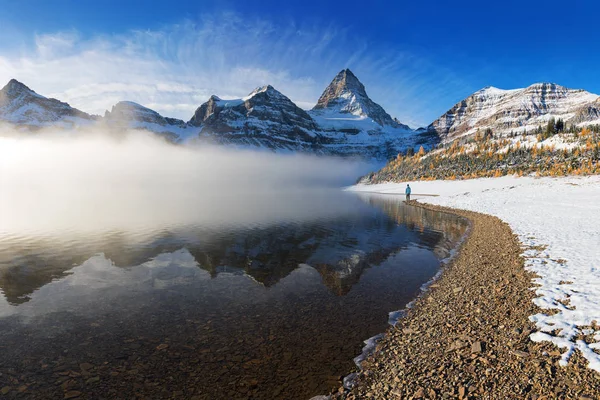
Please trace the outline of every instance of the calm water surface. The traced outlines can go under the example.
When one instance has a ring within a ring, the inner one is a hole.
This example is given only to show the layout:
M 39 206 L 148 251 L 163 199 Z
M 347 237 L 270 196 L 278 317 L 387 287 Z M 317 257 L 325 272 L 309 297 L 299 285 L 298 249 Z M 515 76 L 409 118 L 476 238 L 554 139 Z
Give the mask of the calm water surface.
M 219 212 L 209 209 L 179 208 L 176 215 L 149 218 L 146 211 L 127 210 L 128 223 L 116 227 L 104 222 L 115 217 L 99 207 L 97 217 L 67 226 L 43 222 L 39 231 L 0 224 L 0 390 L 9 398 L 95 398 L 306 399 L 339 386 L 339 378 L 357 369 L 352 361 L 361 351 L 364 340 L 386 330 L 389 312 L 403 308 L 439 269 L 439 259 L 445 257 L 466 231 L 466 221 L 449 215 L 404 205 L 398 197 L 345 194 L 329 190 L 282 196 L 267 195 L 251 199 L 235 199 L 221 202 Z

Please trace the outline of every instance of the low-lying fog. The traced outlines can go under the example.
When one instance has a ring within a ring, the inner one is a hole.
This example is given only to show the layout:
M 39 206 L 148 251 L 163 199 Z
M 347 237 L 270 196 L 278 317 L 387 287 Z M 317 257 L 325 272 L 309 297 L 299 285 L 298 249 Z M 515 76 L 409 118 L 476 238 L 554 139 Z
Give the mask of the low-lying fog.
M 29 134 L 9 132 L 5 128 L 0 137 L 0 234 L 24 234 L 66 231 L 75 232 L 144 229 L 149 226 L 218 225 L 263 223 L 267 220 L 279 221 L 288 219 L 330 217 L 346 211 L 330 197 L 341 195 L 332 189 L 351 184 L 371 168 L 365 163 L 332 158 L 293 154 L 276 154 L 266 151 L 237 150 L 220 147 L 173 145 L 151 134 L 133 131 L 119 137 L 99 131 L 89 131 L 70 134 L 51 130 Z

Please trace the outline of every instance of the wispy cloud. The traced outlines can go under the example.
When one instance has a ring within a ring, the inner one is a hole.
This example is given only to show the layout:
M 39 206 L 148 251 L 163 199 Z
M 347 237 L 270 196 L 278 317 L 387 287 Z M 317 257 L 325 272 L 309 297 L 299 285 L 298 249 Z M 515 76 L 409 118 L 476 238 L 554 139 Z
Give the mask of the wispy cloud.
M 33 45 L 0 55 L 0 82 L 15 78 L 27 84 L 39 93 L 61 99 L 87 112 L 100 114 L 120 100 L 131 100 L 150 107 L 167 116 L 189 119 L 195 109 L 213 93 L 225 98 L 242 97 L 259 85 L 271 84 L 288 96 L 301 107 L 308 108 L 314 104 L 324 88 L 338 71 L 347 67 L 352 68 L 365 85 L 370 96 L 391 114 L 414 126 L 427 124 L 451 106 L 452 92 L 464 84 L 449 71 L 435 64 L 423 51 L 415 52 L 400 50 L 399 46 L 387 43 L 371 43 L 343 27 L 328 25 L 300 25 L 294 21 L 272 21 L 256 18 L 243 18 L 233 12 L 204 16 L 197 21 L 186 21 L 157 30 L 136 30 L 119 34 L 84 37 L 75 31 L 40 34 L 34 38 Z

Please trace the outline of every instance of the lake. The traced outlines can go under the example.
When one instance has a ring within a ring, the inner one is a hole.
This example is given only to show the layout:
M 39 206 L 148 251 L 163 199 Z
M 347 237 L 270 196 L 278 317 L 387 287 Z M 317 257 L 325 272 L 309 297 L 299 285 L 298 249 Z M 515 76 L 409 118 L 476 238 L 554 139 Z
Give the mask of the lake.
M 389 312 L 402 309 L 439 270 L 440 260 L 447 257 L 466 232 L 467 222 L 459 217 L 403 204 L 400 197 L 346 193 L 335 190 L 317 189 L 296 192 L 256 194 L 250 197 L 224 198 L 208 203 L 163 201 L 163 206 L 99 205 L 91 212 L 82 213 L 75 207 L 68 207 L 69 219 L 42 209 L 32 213 L 29 222 L 11 215 L 6 209 L 0 227 L 0 390 L 9 398 L 90 398 L 309 399 L 339 386 L 341 378 L 357 369 L 352 359 L 362 353 L 363 341 L 388 329 Z

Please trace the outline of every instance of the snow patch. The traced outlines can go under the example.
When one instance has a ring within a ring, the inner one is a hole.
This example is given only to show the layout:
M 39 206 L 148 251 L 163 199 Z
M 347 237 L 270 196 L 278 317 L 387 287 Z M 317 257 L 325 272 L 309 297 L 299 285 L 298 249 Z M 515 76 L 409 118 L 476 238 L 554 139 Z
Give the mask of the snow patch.
M 541 312 L 530 317 L 539 330 L 531 335 L 533 341 L 548 341 L 563 349 L 561 365 L 567 365 L 572 354 L 577 350 L 587 359 L 589 368 L 600 372 L 600 330 L 591 337 L 587 334 L 594 321 L 600 322 L 600 220 L 600 176 L 585 177 L 540 178 L 524 177 L 487 178 L 459 181 L 409 182 L 415 194 L 414 198 L 426 203 L 474 211 L 496 216 L 508 223 L 524 245 L 525 268 L 540 276 L 533 281 L 537 286 L 532 288 L 537 296 L 533 301 L 543 310 L 552 310 L 552 315 Z M 376 185 L 354 185 L 349 190 L 403 195 L 406 183 L 388 183 Z M 426 196 L 419 197 L 418 193 L 439 195 L 435 197 Z

